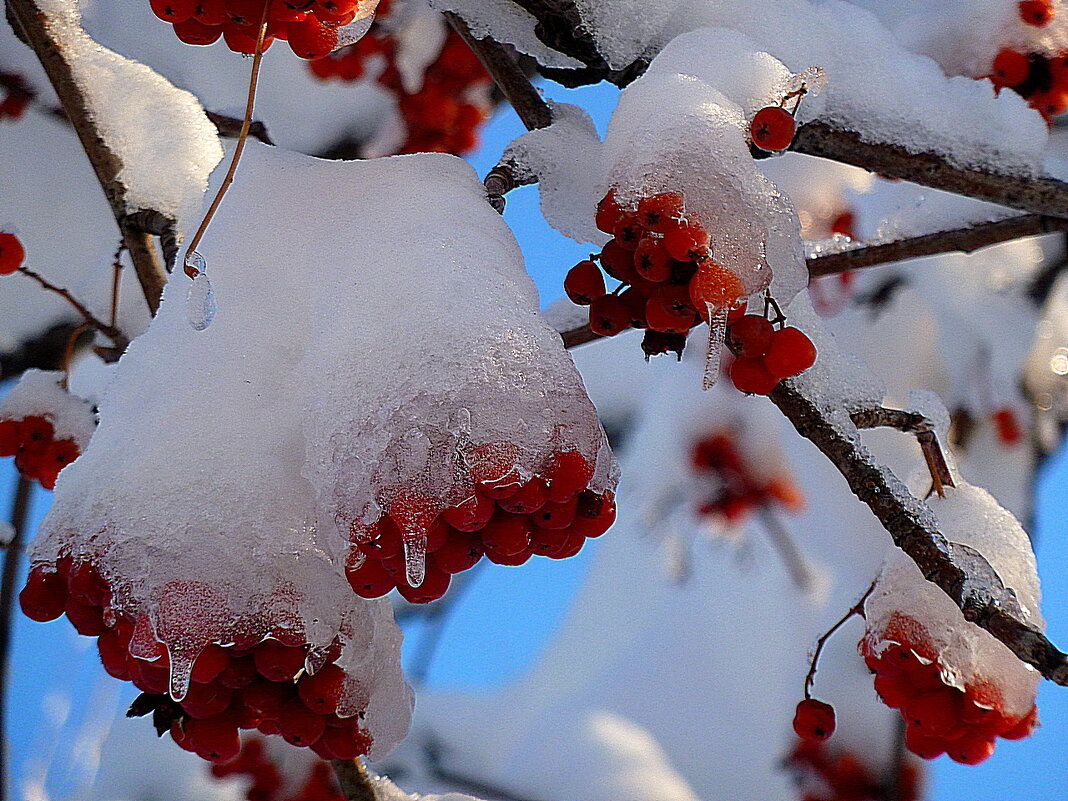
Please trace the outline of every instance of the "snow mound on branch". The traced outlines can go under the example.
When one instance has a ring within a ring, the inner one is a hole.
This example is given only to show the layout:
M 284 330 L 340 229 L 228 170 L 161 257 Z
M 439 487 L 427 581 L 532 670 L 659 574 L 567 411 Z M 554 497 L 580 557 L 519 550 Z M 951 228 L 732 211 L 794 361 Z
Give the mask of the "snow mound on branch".
M 0 401 L 0 419 L 20 420 L 30 416 L 44 416 L 53 424 L 54 439 L 71 438 L 78 447 L 83 452 L 93 435 L 96 425 L 92 407 L 86 400 L 73 394 L 60 385 L 65 373 L 61 371 L 45 371 L 37 369 L 31 369 L 23 373 L 19 380 Z
M 887 560 L 874 591 L 865 604 L 868 633 L 889 629 L 893 615 L 903 613 L 923 623 L 946 678 L 959 688 L 992 682 L 1000 692 L 1005 713 L 1022 718 L 1033 706 L 1040 675 L 986 631 L 966 622 L 956 604 L 938 587 L 926 581 L 914 561 L 896 548 Z M 928 500 L 939 529 L 950 542 L 968 546 L 986 558 L 1018 602 L 1024 621 L 1042 630 L 1045 624 L 1039 608 L 1040 594 L 1035 562 L 1027 534 L 1009 511 L 1001 507 L 988 492 L 957 478 L 957 488 L 946 488 L 946 498 Z
M 177 87 L 149 67 L 99 45 L 82 28 L 80 10 L 75 0 L 48 0 L 39 4 L 49 18 L 47 24 L 60 45 L 102 137 L 123 164 L 117 178 L 127 189 L 128 210 L 153 209 L 176 219 L 196 211 L 210 174 L 223 155 L 216 131 L 195 96 Z

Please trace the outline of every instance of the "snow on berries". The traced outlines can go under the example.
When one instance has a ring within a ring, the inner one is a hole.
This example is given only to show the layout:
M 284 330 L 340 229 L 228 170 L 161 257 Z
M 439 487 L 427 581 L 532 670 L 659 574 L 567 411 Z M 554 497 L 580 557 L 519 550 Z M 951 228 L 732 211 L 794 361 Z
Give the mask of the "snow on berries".
M 38 481 L 45 489 L 53 489 L 60 471 L 75 460 L 87 446 L 95 428 L 95 417 L 91 404 L 64 389 L 64 372 L 32 369 L 26 371 L 0 402 L 0 457 L 14 456 L 15 467 L 24 478 Z
M 239 53 L 250 54 L 255 52 L 261 19 L 268 24 L 262 47 L 266 51 L 276 38 L 287 40 L 292 51 L 299 57 L 310 60 L 323 58 L 337 48 L 356 40 L 365 32 L 367 25 L 364 20 L 375 13 L 377 0 L 317 0 L 313 3 L 302 0 L 150 0 L 151 11 L 161 20 L 171 23 L 176 36 L 185 44 L 210 45 L 222 38 L 229 49 Z
M 477 146 L 477 131 L 491 111 L 492 80 L 476 56 L 438 12 L 428 10 L 420 14 L 390 16 L 392 5 L 388 0 L 381 0 L 374 23 L 362 39 L 308 65 L 313 75 L 324 80 L 355 81 L 372 74 L 376 82 L 392 96 L 403 125 L 403 135 L 375 142 L 368 146 L 374 156 L 389 153 L 442 152 L 462 154 Z M 440 29 L 440 36 L 430 35 L 431 29 Z M 375 66 L 384 59 L 384 66 Z
M 963 764 L 978 764 L 993 754 L 996 738 L 1017 739 L 1028 736 L 1037 724 L 1035 697 L 1039 675 L 987 632 L 965 621 L 956 605 L 940 590 L 926 581 L 910 558 L 894 551 L 865 605 L 866 633 L 858 648 L 874 677 L 875 690 L 885 705 L 898 710 L 906 724 L 905 747 L 927 760 L 944 754 Z M 940 527 L 950 541 L 974 548 L 990 562 L 1007 588 L 1014 592 L 1024 618 L 1040 629 L 1045 626 L 1038 608 L 1038 582 L 1028 537 L 1017 521 L 984 491 L 958 480 L 958 488 L 948 488 L 946 498 L 928 501 Z

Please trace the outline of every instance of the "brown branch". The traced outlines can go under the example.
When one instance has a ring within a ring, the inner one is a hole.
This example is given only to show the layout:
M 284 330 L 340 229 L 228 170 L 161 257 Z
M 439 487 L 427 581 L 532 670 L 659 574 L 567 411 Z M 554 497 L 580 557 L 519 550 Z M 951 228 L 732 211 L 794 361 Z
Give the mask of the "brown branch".
M 336 759 L 330 760 L 345 801 L 379 801 L 370 777 L 361 761 L 357 759 Z
M 970 253 L 988 246 L 1020 238 L 1068 230 L 1068 219 L 1035 214 L 1024 214 L 1005 219 L 936 232 L 874 245 L 862 246 L 809 258 L 806 263 L 811 278 L 915 258 L 954 252 Z
M 796 389 L 792 380 L 781 381 L 770 394 L 770 398 L 801 435 L 812 442 L 835 466 L 846 480 L 852 492 L 868 506 L 891 536 L 895 544 L 913 559 L 926 579 L 941 588 L 960 608 L 965 619 L 987 630 L 1022 660 L 1034 666 L 1042 675 L 1058 684 L 1068 685 L 1068 657 L 1054 646 L 1040 631 L 1024 621 L 1017 600 L 982 555 L 968 547 L 948 542 L 938 530 L 931 511 L 910 493 L 893 474 L 873 461 L 855 436 L 835 425 L 817 405 Z
M 124 349 L 130 342 L 119 328 L 105 323 L 97 318 L 67 290 L 51 283 L 34 271 L 24 266 L 19 266 L 18 271 L 39 283 L 45 290 L 53 292 L 66 300 L 83 318 L 85 323 L 111 339 L 115 347 Z
M 915 435 L 932 479 L 932 488 L 940 497 L 944 497 L 944 486 L 954 487 L 955 485 L 932 425 L 928 419 L 920 413 L 879 407 L 853 411 L 850 416 L 854 425 L 859 429 L 887 427 Z
M 875 588 L 877 580 L 873 580 L 861 597 L 842 617 L 817 639 L 817 643 L 812 655 L 804 683 L 804 697 L 807 699 L 811 698 L 811 689 L 814 684 L 819 659 L 826 643 L 836 631 L 854 616 L 863 616 L 864 604 Z
M 159 303 L 159 292 L 166 280 L 162 263 L 150 240 L 130 219 L 130 213 L 138 210 L 129 207 L 126 186 L 117 178 L 123 168 L 122 161 L 104 139 L 89 108 L 89 102 L 76 80 L 61 41 L 55 34 L 47 15 L 38 8 L 33 0 L 7 0 L 8 15 L 14 20 L 22 38 L 36 54 L 85 150 L 128 248 L 150 309 L 154 315 Z
M 14 535 L 4 550 L 2 574 L 0 581 L 0 730 L 4 724 L 8 688 L 9 660 L 11 651 L 12 629 L 15 595 L 22 544 L 26 536 L 31 492 L 32 486 L 31 481 L 20 476 L 17 480 L 9 519 L 14 530 Z M 6 737 L 0 737 L 0 797 L 9 797 L 5 791 L 7 783 L 6 756 Z

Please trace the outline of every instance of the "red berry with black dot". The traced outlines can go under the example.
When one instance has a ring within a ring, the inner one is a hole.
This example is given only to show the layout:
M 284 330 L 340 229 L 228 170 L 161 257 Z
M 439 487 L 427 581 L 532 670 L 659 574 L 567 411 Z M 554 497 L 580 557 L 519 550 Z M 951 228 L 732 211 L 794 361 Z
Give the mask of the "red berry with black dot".
M 1018 5 L 1018 12 L 1021 19 L 1027 24 L 1038 27 L 1045 27 L 1052 19 L 1054 15 L 1054 9 L 1052 0 L 1022 0 Z
M 564 281 L 564 291 L 574 304 L 588 306 L 596 299 L 606 294 L 606 288 L 603 274 L 598 266 L 591 260 L 583 260 L 570 269 Z
M 782 107 L 776 106 L 770 106 L 761 109 L 755 114 L 750 124 L 750 133 L 753 144 L 760 149 L 769 152 L 776 152 L 784 150 L 791 144 L 796 130 L 796 123 L 792 114 Z
M 798 703 L 793 722 L 793 727 L 798 736 L 807 741 L 814 742 L 820 742 L 827 739 L 835 732 L 835 713 L 833 707 L 826 703 L 812 698 L 807 698 Z
M 737 345 L 739 355 L 747 357 L 763 357 L 768 353 L 775 333 L 773 324 L 761 315 L 746 315 L 730 325 L 730 336 Z
M 595 300 L 590 304 L 590 327 L 593 333 L 603 336 L 613 336 L 630 327 L 630 311 L 625 303 L 616 295 L 609 294 Z
M 814 364 L 817 354 L 815 346 L 803 332 L 793 327 L 785 327 L 775 332 L 763 362 L 769 373 L 780 379 L 794 376 L 809 368 Z

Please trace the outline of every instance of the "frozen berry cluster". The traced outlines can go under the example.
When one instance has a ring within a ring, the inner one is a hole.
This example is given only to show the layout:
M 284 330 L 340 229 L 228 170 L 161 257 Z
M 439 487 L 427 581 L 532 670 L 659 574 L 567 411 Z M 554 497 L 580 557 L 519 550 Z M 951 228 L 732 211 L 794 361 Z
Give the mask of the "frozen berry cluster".
M 895 793 L 892 797 L 900 801 L 919 801 L 922 790 L 922 775 L 919 765 L 905 759 L 899 763 L 893 781 L 885 779 L 881 781 L 852 753 L 833 749 L 821 742 L 801 739 L 785 761 L 796 776 L 804 801 L 881 801 L 888 798 L 892 786 Z
M 616 511 L 613 493 L 608 490 L 598 493 L 588 488 L 593 476 L 593 466 L 576 450 L 554 452 L 537 474 L 524 479 L 519 466 L 519 449 L 510 442 L 492 442 L 472 448 L 464 458 L 474 490 L 463 500 L 437 513 L 417 492 L 399 493 L 381 517 L 369 524 L 352 524 L 349 537 L 354 544 L 346 573 L 353 590 L 363 598 L 381 597 L 395 588 L 410 603 L 427 603 L 443 596 L 453 575 L 473 567 L 483 556 L 497 565 L 521 565 L 536 555 L 562 560 L 579 552 L 587 538 L 599 537 L 614 523 Z M 426 530 L 425 567 L 421 584 L 409 583 L 402 532 L 414 521 Z
M 755 509 L 779 503 L 790 512 L 800 512 L 804 505 L 803 495 L 793 482 L 786 478 L 762 479 L 749 468 L 739 453 L 734 435 L 724 430 L 703 438 L 695 443 L 691 456 L 691 466 L 696 475 L 712 478 L 713 489 L 698 505 L 698 512 L 701 517 L 723 519 L 729 524 L 740 523 Z
M 31 415 L 20 419 L 0 419 L 0 457 L 14 456 L 15 465 L 22 477 L 28 480 L 37 480 L 45 489 L 53 489 L 59 473 L 64 467 L 79 457 L 80 451 L 74 440 L 68 437 L 56 438 L 53 423 L 46 416 Z
M 1025 52 L 1011 48 L 1002 48 L 994 58 L 989 77 L 997 89 L 1009 87 L 1026 99 L 1031 107 L 1039 111 L 1048 122 L 1055 116 L 1068 110 L 1068 50 L 1051 55 Z M 1055 9 L 1052 0 L 1023 0 L 1017 4 L 1019 17 L 1026 24 L 1040 28 L 1046 27 L 1054 19 Z
M 565 277 L 564 290 L 573 303 L 589 306 L 590 329 L 600 336 L 613 336 L 630 327 L 647 330 L 642 345 L 647 356 L 673 351 L 681 355 L 689 330 L 708 318 L 710 310 L 727 310 L 747 295 L 739 276 L 713 259 L 710 233 L 699 220 L 687 218 L 682 195 L 672 191 L 641 196 L 634 205 L 620 205 L 612 188 L 597 205 L 596 228 L 614 237 L 594 256 L 575 265 Z M 620 283 L 611 293 L 606 290 L 605 275 Z
M 910 751 L 928 760 L 945 754 L 958 763 L 973 765 L 984 761 L 994 752 L 996 738 L 1021 739 L 1030 735 L 1037 723 L 1037 711 L 1034 706 L 1022 717 L 1004 711 L 1001 693 L 991 682 L 969 683 L 962 689 L 949 683 L 926 628 L 917 619 L 895 612 L 882 632 L 868 634 L 858 646 L 868 668 L 875 674 L 874 685 L 881 700 L 890 708 L 898 709 L 906 724 L 905 744 Z
M 374 56 L 380 56 L 386 64 L 375 80 L 394 97 L 406 129 L 406 137 L 396 153 L 441 152 L 457 154 L 468 152 L 478 146 L 478 128 L 489 116 L 488 96 L 492 81 L 476 56 L 457 34 L 450 29 L 438 57 L 426 70 L 418 90 L 411 92 L 406 89 L 397 65 L 397 42 L 390 33 L 376 22 L 365 36 L 357 42 L 309 65 L 313 74 L 321 79 L 359 80 L 367 70 L 368 61 Z M 384 2 L 379 5 L 378 18 L 388 15 L 388 5 Z
M 234 52 L 250 54 L 255 52 L 259 29 L 266 8 L 267 29 L 262 48 L 267 50 L 275 39 L 286 40 L 294 53 L 304 59 L 321 59 L 339 46 L 339 28 L 354 22 L 359 0 L 150 0 L 151 9 L 157 17 L 172 24 L 175 33 L 182 42 L 194 45 L 210 45 L 221 39 Z
M 306 672 L 308 649 L 302 634 L 277 627 L 269 637 L 247 636 L 227 645 L 211 644 L 204 648 L 193 662 L 190 687 L 180 702 L 169 699 L 170 665 L 167 647 L 158 639 L 146 614 L 135 617 L 111 609 L 112 589 L 93 563 L 62 557 L 55 566 L 34 565 L 19 598 L 22 611 L 33 620 L 44 622 L 65 615 L 80 634 L 95 637 L 102 664 L 111 677 L 130 681 L 151 699 L 148 710 L 169 726 L 171 736 L 180 747 L 211 761 L 229 761 L 240 753 L 240 729 L 256 729 L 265 734 L 278 734 L 294 746 L 307 746 L 324 759 L 351 758 L 368 752 L 372 740 L 360 726 L 361 716 L 339 717 L 336 713 L 345 688 L 346 672 L 335 663 L 342 651 L 339 643 L 325 656 L 323 665 L 313 674 Z M 176 603 L 195 608 L 209 589 L 192 584 L 174 588 Z
M 292 781 L 285 781 L 277 765 L 266 751 L 263 740 L 256 737 L 248 737 L 243 740 L 240 752 L 235 759 L 224 763 L 214 763 L 210 769 L 215 777 L 244 776 L 250 780 L 245 795 L 246 801 L 345 801 L 338 788 L 330 765 L 322 761 L 315 761 L 310 764 L 308 774 L 295 791 L 288 792 L 284 789 Z
M 736 357 L 728 370 L 731 380 L 738 390 L 751 394 L 767 395 L 784 379 L 798 375 L 815 363 L 817 353 L 814 344 L 800 329 L 782 325 L 783 320 L 779 314 L 773 322 L 760 314 L 746 314 L 729 319 L 725 342 Z

